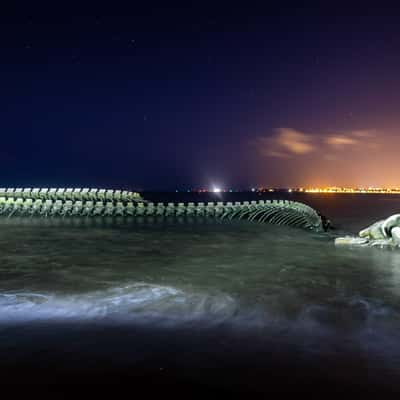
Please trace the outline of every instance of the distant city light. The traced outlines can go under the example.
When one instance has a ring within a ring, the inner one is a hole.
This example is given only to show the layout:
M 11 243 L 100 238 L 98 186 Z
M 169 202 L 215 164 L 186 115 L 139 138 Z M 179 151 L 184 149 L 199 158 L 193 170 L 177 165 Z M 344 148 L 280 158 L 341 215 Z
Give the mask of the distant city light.
M 266 188 L 268 187 L 237 189 L 223 189 L 220 187 L 214 186 L 210 189 L 201 188 L 199 189 L 193 188 L 185 189 L 181 188 L 175 190 L 176 193 L 180 192 L 197 193 L 207 193 L 209 192 L 218 194 L 228 192 L 230 193 L 235 192 L 260 192 L 258 193 L 275 192 L 300 193 L 351 193 L 349 194 L 364 193 L 395 194 L 400 194 L 400 187 L 390 188 L 375 187 L 371 186 L 358 188 L 354 187 L 337 187 L 333 186 L 323 187 L 319 187 L 275 188 Z
M 352 194 L 357 193 L 368 193 L 389 194 L 400 194 L 400 188 L 376 188 L 372 187 L 366 188 L 341 187 L 324 187 L 322 188 L 316 187 L 312 188 L 303 188 L 302 192 L 303 191 L 307 193 L 348 193 Z

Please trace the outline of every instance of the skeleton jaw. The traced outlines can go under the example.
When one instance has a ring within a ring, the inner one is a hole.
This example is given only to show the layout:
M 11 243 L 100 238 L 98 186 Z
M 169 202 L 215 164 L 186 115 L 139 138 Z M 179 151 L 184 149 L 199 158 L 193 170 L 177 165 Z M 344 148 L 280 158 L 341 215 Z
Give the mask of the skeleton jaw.
M 393 248 L 400 248 L 400 214 L 396 214 L 384 220 L 379 221 L 371 225 L 371 226 L 360 231 L 359 237 L 353 237 L 349 236 L 337 238 L 335 240 L 335 245 L 340 246 L 363 247 Z

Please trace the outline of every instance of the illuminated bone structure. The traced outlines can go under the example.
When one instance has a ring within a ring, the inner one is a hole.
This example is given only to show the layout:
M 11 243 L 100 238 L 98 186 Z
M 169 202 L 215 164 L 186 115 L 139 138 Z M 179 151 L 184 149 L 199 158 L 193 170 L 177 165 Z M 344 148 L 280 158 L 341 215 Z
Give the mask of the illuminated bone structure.
M 138 192 L 115 190 L 81 188 L 4 188 L 0 188 L 0 197 L 13 198 L 31 199 L 35 200 L 39 199 L 44 200 L 74 200 L 87 201 L 89 200 L 94 201 L 98 200 L 99 201 L 138 201 L 143 200 Z
M 396 248 L 400 247 L 400 214 L 395 214 L 384 220 L 381 220 L 364 229 L 359 232 L 359 237 L 354 237 L 348 236 L 335 239 L 335 244 L 340 245 L 369 247 L 390 248 Z
M 246 202 L 223 202 L 156 203 L 145 201 L 138 193 L 118 190 L 93 189 L 33 188 L 25 189 L 21 188 L 0 189 L 0 214 L 7 216 L 63 216 L 80 216 L 93 217 L 97 216 L 112 217 L 188 217 L 203 218 L 210 217 L 225 220 L 239 219 L 285 225 L 320 231 L 324 229 L 323 222 L 319 214 L 309 206 L 298 202 L 283 200 L 265 200 Z

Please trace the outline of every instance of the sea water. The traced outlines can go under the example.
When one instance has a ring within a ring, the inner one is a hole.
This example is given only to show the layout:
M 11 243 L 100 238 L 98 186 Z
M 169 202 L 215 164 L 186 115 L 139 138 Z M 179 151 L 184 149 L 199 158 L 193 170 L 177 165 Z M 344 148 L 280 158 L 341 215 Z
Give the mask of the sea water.
M 156 376 L 174 371 L 174 377 L 183 377 L 202 384 L 211 383 L 228 388 L 239 386 L 248 390 L 263 391 L 268 389 L 268 377 L 275 373 L 291 382 L 297 370 L 310 379 L 317 377 L 336 377 L 339 382 L 382 385 L 396 389 L 400 366 L 400 252 L 367 248 L 353 249 L 334 246 L 334 237 L 354 233 L 377 220 L 400 211 L 400 197 L 375 195 L 291 195 L 291 199 L 305 202 L 330 218 L 335 229 L 326 233 L 315 233 L 292 228 L 242 221 L 220 222 L 205 218 L 184 219 L 64 218 L 0 218 L 0 366 L 9 380 L 49 382 L 76 373 L 82 378 L 96 377 L 98 373 L 122 375 L 134 371 L 149 371 Z M 198 370 L 209 371 L 201 377 Z M 220 371 L 237 371 L 230 375 Z

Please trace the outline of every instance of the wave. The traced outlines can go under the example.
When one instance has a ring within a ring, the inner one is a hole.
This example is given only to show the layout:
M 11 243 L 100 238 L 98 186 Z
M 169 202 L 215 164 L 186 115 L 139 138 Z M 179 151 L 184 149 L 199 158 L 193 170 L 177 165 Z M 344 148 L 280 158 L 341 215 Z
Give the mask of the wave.
M 208 318 L 220 320 L 228 319 L 233 320 L 246 321 L 246 325 L 260 324 L 269 326 L 273 325 L 292 324 L 323 328 L 327 330 L 364 328 L 381 323 L 400 323 L 400 313 L 395 309 L 379 301 L 364 298 L 360 296 L 338 296 L 328 300 L 324 304 L 312 303 L 291 296 L 291 302 L 298 302 L 297 312 L 289 318 L 285 312 L 284 294 L 265 303 L 260 302 L 256 304 L 242 303 L 229 294 L 219 292 L 211 293 L 141 282 L 134 283 L 81 294 L 55 294 L 17 291 L 0 293 L 0 322 L 15 320 L 78 318 L 84 319 L 113 317 L 130 319 L 147 315 L 156 317 L 169 316 L 175 318 Z
M 39 320 L 54 320 L 79 319 L 83 320 L 98 319 L 104 319 L 126 321 L 138 320 L 142 318 L 158 318 L 191 320 L 209 317 L 213 320 L 220 321 L 230 317 L 235 314 L 237 306 L 233 298 L 229 295 L 217 294 L 188 293 L 182 290 L 167 286 L 154 285 L 145 283 L 136 283 L 99 291 L 95 291 L 78 295 L 60 295 L 22 292 L 0 293 L 0 323 Z
M 385 365 L 394 360 L 398 365 L 400 358 L 400 344 L 397 339 L 400 326 L 400 316 L 398 311 L 380 302 L 358 296 L 348 297 L 338 297 L 325 304 L 305 304 L 299 308 L 299 312 L 290 318 L 282 312 L 271 313 L 267 305 L 258 304 L 245 306 L 232 296 L 224 293 L 212 293 L 194 292 L 173 287 L 143 283 L 131 284 L 82 294 L 62 295 L 26 292 L 0 293 L 0 326 L 18 323 L 44 322 L 48 323 L 80 321 L 84 322 L 99 321 L 106 323 L 131 324 L 151 323 L 152 328 L 169 327 L 178 328 L 187 324 L 196 324 L 196 329 L 224 326 L 236 338 L 248 338 L 242 340 L 248 342 L 251 336 L 258 342 L 267 341 L 284 346 L 294 343 L 309 354 L 325 354 L 331 352 L 359 350 L 366 354 L 374 354 Z

